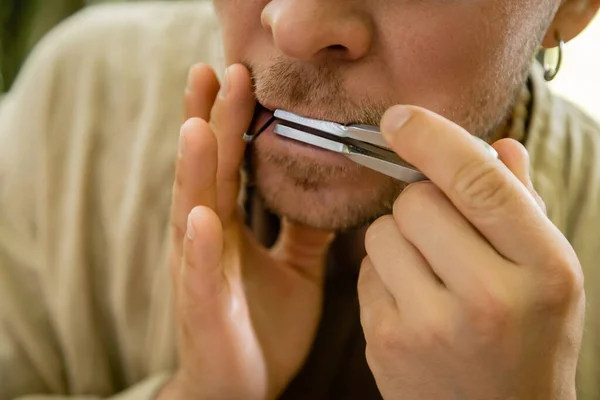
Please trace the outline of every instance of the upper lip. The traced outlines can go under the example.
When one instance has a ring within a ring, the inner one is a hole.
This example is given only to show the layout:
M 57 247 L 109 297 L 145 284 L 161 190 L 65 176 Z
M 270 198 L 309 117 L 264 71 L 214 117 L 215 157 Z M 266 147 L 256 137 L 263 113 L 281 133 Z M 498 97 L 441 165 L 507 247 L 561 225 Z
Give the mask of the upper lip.
M 343 125 L 347 125 L 353 123 L 353 121 L 345 121 L 341 119 L 335 118 L 331 118 L 333 113 L 322 111 L 326 108 L 319 107 L 315 109 L 309 111 L 306 106 L 295 107 L 291 107 L 279 106 L 272 103 L 258 101 L 258 105 L 267 110 L 273 113 L 275 110 L 280 109 L 291 112 L 298 115 L 308 118 L 327 121 L 335 122 Z
M 261 108 L 272 113 L 274 113 L 274 111 L 278 108 L 276 108 L 269 106 L 266 105 L 258 101 L 257 102 L 257 109 L 261 109 Z

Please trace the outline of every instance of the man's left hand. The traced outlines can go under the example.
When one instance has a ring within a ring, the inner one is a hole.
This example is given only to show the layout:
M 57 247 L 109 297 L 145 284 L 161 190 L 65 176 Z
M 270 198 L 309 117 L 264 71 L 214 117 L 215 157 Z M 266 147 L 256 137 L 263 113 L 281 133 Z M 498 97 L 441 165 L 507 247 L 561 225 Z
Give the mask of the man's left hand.
M 575 399 L 575 374 L 583 327 L 584 305 L 583 276 L 576 254 L 566 239 L 547 217 L 544 206 L 530 181 L 527 152 L 518 142 L 506 138 L 493 145 L 501 157 L 496 159 L 465 130 L 436 114 L 416 107 L 396 106 L 386 112 L 381 127 L 386 139 L 397 154 L 423 172 L 431 180 L 408 186 L 394 204 L 393 215 L 384 216 L 371 225 L 364 240 L 368 254 L 362 265 L 359 286 L 362 323 L 367 343 L 367 360 L 385 399 Z

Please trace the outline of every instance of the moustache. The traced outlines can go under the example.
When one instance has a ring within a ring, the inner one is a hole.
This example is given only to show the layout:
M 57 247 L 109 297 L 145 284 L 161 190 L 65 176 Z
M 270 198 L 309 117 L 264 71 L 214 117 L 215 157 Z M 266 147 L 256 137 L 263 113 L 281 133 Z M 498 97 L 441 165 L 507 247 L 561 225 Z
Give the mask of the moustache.
M 251 75 L 256 98 L 259 104 L 268 110 L 283 109 L 311 118 L 331 121 L 346 125 L 351 124 L 379 125 L 382 117 L 389 105 L 384 102 L 371 99 L 366 93 L 358 100 L 347 91 L 348 80 L 343 77 L 341 69 L 328 64 L 309 64 L 290 60 L 283 57 L 277 57 L 272 59 L 267 67 L 257 66 L 250 62 L 244 62 Z

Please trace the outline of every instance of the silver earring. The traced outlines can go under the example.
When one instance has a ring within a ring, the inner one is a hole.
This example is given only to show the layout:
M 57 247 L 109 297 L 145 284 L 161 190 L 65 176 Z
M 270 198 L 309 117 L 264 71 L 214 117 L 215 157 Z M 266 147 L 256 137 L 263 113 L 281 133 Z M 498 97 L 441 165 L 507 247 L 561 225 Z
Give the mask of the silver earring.
M 544 72 L 544 79 L 548 82 L 553 80 L 558 74 L 562 64 L 564 49 L 565 44 L 561 37 L 559 32 L 557 30 L 555 33 L 555 38 L 558 44 L 558 47 L 554 49 L 556 49 L 558 53 L 555 66 L 554 67 L 550 66 L 547 62 L 547 55 L 550 49 L 544 49 L 542 56 Z

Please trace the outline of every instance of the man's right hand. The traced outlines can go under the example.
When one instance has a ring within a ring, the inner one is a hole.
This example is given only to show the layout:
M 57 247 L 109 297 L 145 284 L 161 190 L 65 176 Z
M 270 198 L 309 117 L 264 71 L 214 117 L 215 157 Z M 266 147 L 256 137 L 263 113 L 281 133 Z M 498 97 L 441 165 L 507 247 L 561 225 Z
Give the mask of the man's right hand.
M 240 186 L 240 172 L 245 146 L 242 138 L 251 121 L 255 104 L 249 72 L 243 65 L 234 65 L 228 68 L 221 89 L 213 69 L 201 65 L 192 68 L 186 94 L 186 121 L 182 127 L 171 211 L 172 231 L 172 250 L 170 264 L 174 289 L 178 335 L 179 369 L 159 394 L 159 399 L 265 399 L 278 397 L 302 365 L 312 344 L 321 313 L 325 257 L 333 237 L 333 233 L 308 228 L 283 220 L 281 234 L 275 246 L 270 249 L 263 248 L 244 225 L 238 202 Z

